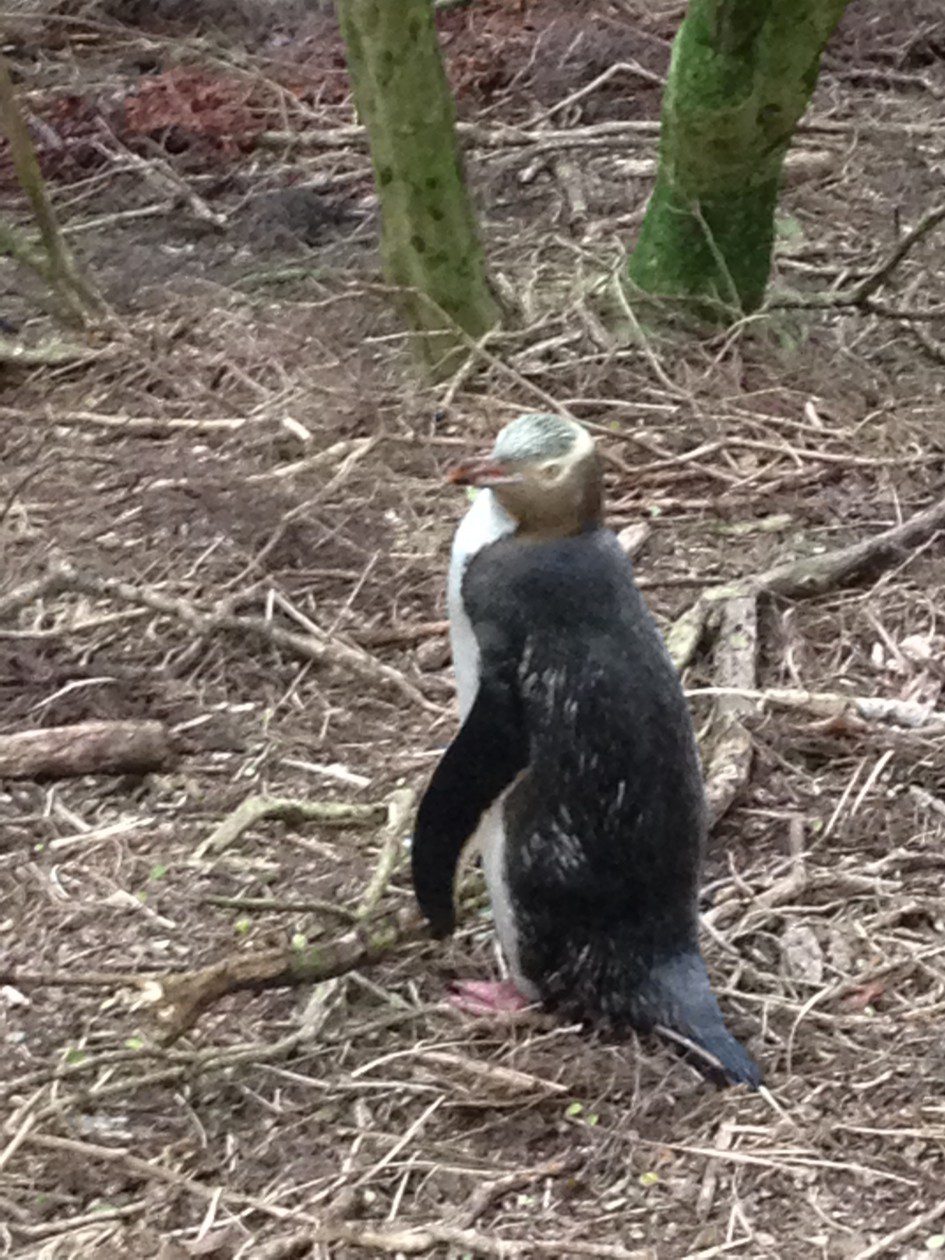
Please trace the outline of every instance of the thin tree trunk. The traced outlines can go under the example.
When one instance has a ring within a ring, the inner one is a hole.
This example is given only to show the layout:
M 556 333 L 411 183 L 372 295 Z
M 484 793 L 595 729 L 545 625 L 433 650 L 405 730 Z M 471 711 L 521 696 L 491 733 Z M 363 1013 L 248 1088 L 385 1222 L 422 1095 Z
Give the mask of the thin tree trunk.
M 416 339 L 423 358 L 432 367 L 448 370 L 453 351 L 464 343 L 454 333 L 442 332 L 452 322 L 475 339 L 499 322 L 500 308 L 489 284 L 473 212 L 463 180 L 452 97 L 446 78 L 435 28 L 433 0 L 338 0 L 337 7 L 358 109 L 367 129 L 381 208 L 383 260 L 387 279 L 403 291 L 403 306 L 410 328 L 423 335 Z
M 650 294 L 682 300 L 694 313 L 717 320 L 756 309 L 763 299 L 769 275 L 778 189 L 782 164 L 796 126 L 815 88 L 821 54 L 848 0 L 693 0 L 675 42 L 662 111 L 660 163 L 656 184 L 628 271 L 632 285 Z
M 81 328 L 87 315 L 104 313 L 104 304 L 80 273 L 58 225 L 29 132 L 18 105 L 7 60 L 0 53 L 0 123 L 6 133 L 17 178 L 31 204 L 46 256 L 45 263 L 24 244 L 20 235 L 6 225 L 0 226 L 0 237 L 4 246 L 12 255 L 43 274 L 62 302 L 62 315 Z

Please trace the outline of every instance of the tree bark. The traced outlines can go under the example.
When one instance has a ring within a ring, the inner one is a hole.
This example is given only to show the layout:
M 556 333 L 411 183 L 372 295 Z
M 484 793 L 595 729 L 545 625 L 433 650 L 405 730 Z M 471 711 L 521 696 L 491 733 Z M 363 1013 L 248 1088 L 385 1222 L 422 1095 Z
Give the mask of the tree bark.
M 778 189 L 783 161 L 794 131 L 815 88 L 821 54 L 848 0 L 693 0 L 675 42 L 663 104 L 659 172 L 637 244 L 627 268 L 632 285 L 652 295 L 674 299 L 698 316 L 719 322 L 756 309 L 763 299 L 769 275 Z
M 110 774 L 144 773 L 171 768 L 175 760 L 164 725 L 155 721 L 89 721 L 68 726 L 33 730 L 0 736 L 0 779 L 41 779 L 73 777 L 89 774 Z
M 500 321 L 500 307 L 489 284 L 473 211 L 463 180 L 452 97 L 445 74 L 435 27 L 433 0 L 338 0 L 337 8 L 358 110 L 367 130 L 381 208 L 383 261 L 387 279 L 402 291 L 402 303 L 409 326 L 419 335 L 415 340 L 422 359 L 439 374 L 455 368 L 455 351 L 465 343 L 447 328 L 451 321 L 469 336 L 477 338 Z

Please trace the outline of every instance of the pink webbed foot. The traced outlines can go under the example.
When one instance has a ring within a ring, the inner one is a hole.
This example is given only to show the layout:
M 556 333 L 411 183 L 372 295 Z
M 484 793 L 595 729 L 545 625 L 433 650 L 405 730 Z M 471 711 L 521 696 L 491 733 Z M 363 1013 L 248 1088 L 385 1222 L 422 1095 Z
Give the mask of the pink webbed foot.
M 447 995 L 448 1002 L 457 1009 L 469 1014 L 478 1016 L 515 1013 L 528 1009 L 533 1003 L 523 996 L 510 980 L 498 982 L 494 981 L 461 980 L 454 983 L 452 992 Z

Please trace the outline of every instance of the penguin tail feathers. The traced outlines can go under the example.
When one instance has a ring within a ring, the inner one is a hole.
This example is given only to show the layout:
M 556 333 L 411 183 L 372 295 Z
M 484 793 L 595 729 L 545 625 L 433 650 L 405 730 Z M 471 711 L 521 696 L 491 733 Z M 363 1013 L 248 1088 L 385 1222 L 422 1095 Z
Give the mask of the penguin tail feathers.
M 710 1079 L 722 1084 L 744 1084 L 755 1090 L 762 1082 L 762 1073 L 759 1067 L 726 1027 L 719 1006 L 711 990 L 704 963 L 698 952 L 694 950 L 676 955 L 658 964 L 649 977 L 643 997 L 648 1023 L 653 1030 L 672 1042 L 682 1054 Z

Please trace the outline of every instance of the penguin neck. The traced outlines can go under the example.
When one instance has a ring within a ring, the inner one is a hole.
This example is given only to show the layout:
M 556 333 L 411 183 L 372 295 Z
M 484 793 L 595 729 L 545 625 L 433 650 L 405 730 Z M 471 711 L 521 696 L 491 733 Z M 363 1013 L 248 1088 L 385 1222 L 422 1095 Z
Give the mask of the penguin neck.
M 454 544 L 454 554 L 458 554 L 464 564 L 480 551 L 503 538 L 515 534 L 518 524 L 504 508 L 490 489 L 484 488 L 479 491 L 459 527 Z

